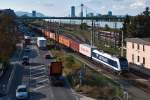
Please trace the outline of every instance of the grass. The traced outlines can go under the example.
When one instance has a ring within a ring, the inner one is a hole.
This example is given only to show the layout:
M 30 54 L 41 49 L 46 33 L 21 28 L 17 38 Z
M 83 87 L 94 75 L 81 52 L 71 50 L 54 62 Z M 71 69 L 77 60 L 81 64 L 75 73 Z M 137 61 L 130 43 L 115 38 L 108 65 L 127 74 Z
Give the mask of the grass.
M 95 71 L 92 70 L 87 68 L 86 71 L 87 69 L 86 75 L 85 75 L 83 84 L 80 88 L 76 88 L 77 91 L 82 91 L 84 94 L 88 94 L 88 96 L 93 97 L 99 99 L 101 98 L 99 97 L 106 97 L 110 96 L 113 97 L 111 96 L 122 97 L 123 95 L 123 90 L 119 87 L 121 86 L 117 84 L 112 80 L 111 80 L 100 74 L 95 72 Z

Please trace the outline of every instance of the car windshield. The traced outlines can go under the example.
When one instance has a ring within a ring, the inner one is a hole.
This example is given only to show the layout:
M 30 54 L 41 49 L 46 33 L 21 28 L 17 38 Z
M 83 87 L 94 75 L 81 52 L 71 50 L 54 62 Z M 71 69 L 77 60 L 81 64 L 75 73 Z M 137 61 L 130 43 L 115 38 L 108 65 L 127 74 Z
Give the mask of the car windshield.
M 27 89 L 25 88 L 22 88 L 18 89 L 18 92 L 27 92 Z

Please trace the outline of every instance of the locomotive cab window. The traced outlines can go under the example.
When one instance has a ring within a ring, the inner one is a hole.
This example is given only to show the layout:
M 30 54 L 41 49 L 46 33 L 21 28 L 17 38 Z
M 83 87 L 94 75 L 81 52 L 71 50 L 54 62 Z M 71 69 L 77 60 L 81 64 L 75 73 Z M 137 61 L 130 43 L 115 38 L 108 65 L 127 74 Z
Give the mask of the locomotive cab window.
M 127 59 L 123 58 L 119 58 L 119 60 L 121 68 L 127 68 L 128 67 L 128 63 Z

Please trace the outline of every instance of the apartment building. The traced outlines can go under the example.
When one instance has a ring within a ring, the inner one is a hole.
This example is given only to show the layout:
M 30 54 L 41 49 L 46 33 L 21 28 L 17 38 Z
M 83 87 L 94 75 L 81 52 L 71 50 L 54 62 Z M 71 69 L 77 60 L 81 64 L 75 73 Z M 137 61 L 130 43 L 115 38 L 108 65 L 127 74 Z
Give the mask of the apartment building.
M 128 60 L 129 63 L 135 64 L 145 68 L 150 69 L 150 38 L 127 38 L 126 41 L 126 51 L 127 49 L 126 54 L 126 56 Z

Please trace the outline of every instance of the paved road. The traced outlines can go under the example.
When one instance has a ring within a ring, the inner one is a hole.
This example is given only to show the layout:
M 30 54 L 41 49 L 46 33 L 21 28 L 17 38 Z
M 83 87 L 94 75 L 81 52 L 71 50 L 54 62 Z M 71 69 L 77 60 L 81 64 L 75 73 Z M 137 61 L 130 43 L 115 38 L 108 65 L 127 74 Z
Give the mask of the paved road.
M 22 83 L 23 73 L 24 69 L 23 65 L 22 67 L 20 63 L 22 62 L 20 62 L 23 55 L 22 49 L 15 55 L 17 56 L 14 56 L 11 60 L 12 65 L 13 63 L 14 70 L 13 68 L 14 72 L 14 75 L 13 73 L 12 79 L 9 90 L 8 94 L 5 98 L 4 100 L 16 100 L 15 95 L 16 89 L 18 85 Z
M 31 95 L 32 100 L 76 100 L 75 96 L 74 95 L 70 89 L 67 85 L 65 81 L 64 81 L 65 85 L 64 87 L 56 87 L 49 85 L 52 83 L 49 80 L 47 74 L 48 76 L 48 70 L 47 65 L 53 60 L 46 60 L 44 57 L 44 55 L 48 53 L 48 51 L 40 50 L 35 46 L 31 46 L 32 50 L 32 51 L 36 52 L 35 54 L 37 54 L 37 58 L 36 56 L 35 58 L 31 59 L 31 62 L 33 62 L 32 66 L 30 66 L 30 74 L 31 80 L 29 81 L 33 81 L 31 83 L 34 81 L 32 80 L 36 80 L 36 84 L 31 87 L 34 92 L 33 91 L 33 95 Z M 35 55 L 33 54 L 35 53 L 31 53 L 31 57 Z M 36 75 L 36 74 L 40 74 L 41 75 Z M 65 78 L 63 79 L 65 80 Z
M 48 74 L 48 70 L 47 65 L 53 60 L 46 60 L 44 57 L 44 55 L 48 53 L 48 51 L 39 50 L 37 47 L 32 45 L 33 46 L 30 46 L 31 51 L 29 52 L 25 52 L 24 50 L 20 57 L 14 64 L 14 65 L 16 68 L 14 76 L 11 84 L 9 93 L 5 99 L 2 100 L 16 100 L 15 95 L 16 89 L 18 85 L 23 84 L 25 84 L 30 87 L 29 88 L 31 92 L 30 93 L 30 99 L 28 100 L 76 100 L 77 97 L 75 96 L 76 94 L 71 91 L 67 84 L 64 77 L 64 81 L 65 85 L 62 87 L 57 87 L 51 86 L 51 82 L 49 80 Z M 30 58 L 30 66 L 22 66 L 21 61 L 21 57 L 22 59 L 23 55 L 28 55 Z

